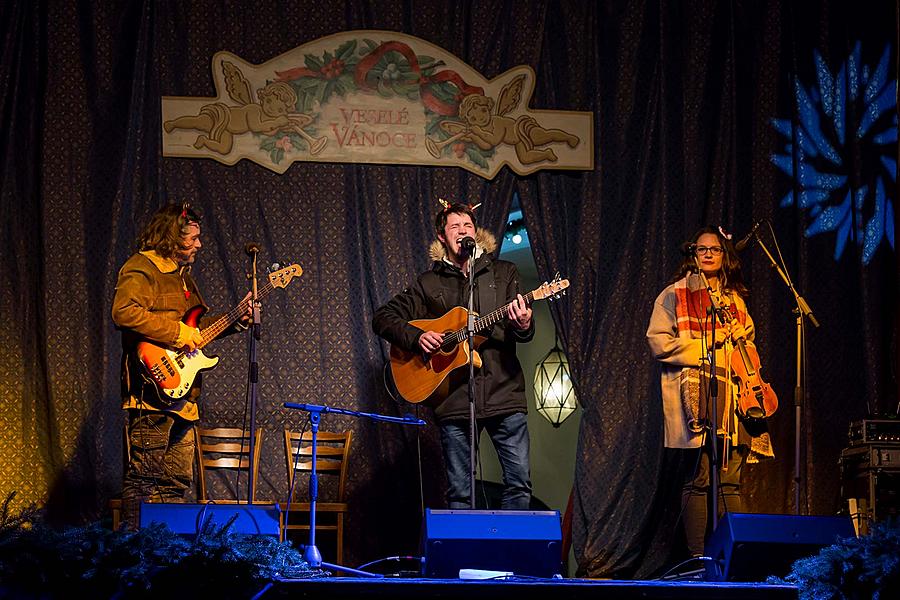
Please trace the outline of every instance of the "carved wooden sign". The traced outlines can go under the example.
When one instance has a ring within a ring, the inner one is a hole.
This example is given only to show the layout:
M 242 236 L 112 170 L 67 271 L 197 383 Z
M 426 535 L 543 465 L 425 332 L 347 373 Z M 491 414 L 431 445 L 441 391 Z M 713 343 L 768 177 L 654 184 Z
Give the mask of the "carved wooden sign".
M 310 42 L 260 65 L 253 65 L 228 52 L 217 52 L 212 59 L 212 70 L 217 96 L 212 98 L 166 96 L 162 98 L 163 156 L 209 158 L 231 165 L 245 158 L 281 174 L 295 161 L 432 165 L 461 167 L 491 180 L 505 164 L 522 176 L 541 169 L 593 169 L 593 114 L 586 112 L 528 109 L 536 77 L 529 65 L 516 67 L 489 81 L 450 53 L 421 39 L 395 32 L 359 30 L 340 33 Z

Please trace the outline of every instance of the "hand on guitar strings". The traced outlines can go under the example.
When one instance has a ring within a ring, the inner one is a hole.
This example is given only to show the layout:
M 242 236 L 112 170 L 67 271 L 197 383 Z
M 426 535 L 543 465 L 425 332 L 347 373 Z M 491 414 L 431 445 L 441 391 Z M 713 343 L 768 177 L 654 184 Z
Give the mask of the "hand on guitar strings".
M 519 330 L 527 330 L 530 326 L 533 312 L 530 306 L 527 305 L 522 295 L 517 293 L 516 299 L 509 304 L 509 310 L 508 317 L 513 326 Z
M 239 319 L 240 324 L 245 328 L 249 326 L 250 322 L 252 321 L 253 311 L 253 304 L 251 300 L 252 292 L 248 291 L 244 298 L 242 299 L 241 304 L 243 305 L 245 304 L 247 308 L 246 313 L 242 315 Z
M 191 337 L 185 341 L 185 345 L 189 351 L 193 352 L 197 347 L 203 344 L 203 338 L 201 333 L 199 329 L 193 328 L 191 332 Z
M 433 331 L 425 331 L 419 338 L 418 342 L 421 349 L 426 353 L 431 354 L 439 349 L 443 340 L 443 334 Z

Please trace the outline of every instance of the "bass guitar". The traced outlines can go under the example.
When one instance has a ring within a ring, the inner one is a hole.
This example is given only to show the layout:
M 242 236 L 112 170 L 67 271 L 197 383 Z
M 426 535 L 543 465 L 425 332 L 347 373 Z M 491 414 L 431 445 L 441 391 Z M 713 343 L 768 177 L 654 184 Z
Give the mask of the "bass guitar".
M 192 352 L 184 348 L 175 349 L 149 341 L 138 342 L 136 351 L 137 355 L 147 374 L 155 385 L 161 402 L 170 406 L 186 395 L 191 388 L 198 373 L 215 367 L 219 361 L 218 357 L 205 355 L 202 350 L 208 344 L 240 318 L 248 313 L 251 299 L 247 298 L 201 331 L 202 342 Z M 274 289 L 286 287 L 294 277 L 302 276 L 302 269 L 298 264 L 293 264 L 268 274 L 266 283 L 257 290 L 257 298 L 262 298 Z M 196 328 L 206 309 L 200 304 L 188 310 L 181 321 L 191 327 Z
M 439 401 L 446 397 L 448 390 L 446 378 L 454 370 L 469 363 L 466 325 L 469 311 L 463 307 L 455 307 L 439 318 L 412 320 L 410 324 L 424 331 L 438 331 L 443 333 L 443 342 L 438 351 L 428 354 L 420 351 L 409 352 L 392 344 L 390 351 L 390 365 L 396 389 L 407 402 L 418 403 L 427 399 Z M 523 296 L 529 305 L 536 300 L 558 298 L 569 285 L 569 280 L 557 277 L 552 281 L 545 284 Z M 481 333 L 508 317 L 510 303 L 475 320 L 474 330 Z M 475 350 L 472 358 L 475 368 L 481 368 L 481 358 L 476 349 L 488 338 L 476 334 L 472 339 Z

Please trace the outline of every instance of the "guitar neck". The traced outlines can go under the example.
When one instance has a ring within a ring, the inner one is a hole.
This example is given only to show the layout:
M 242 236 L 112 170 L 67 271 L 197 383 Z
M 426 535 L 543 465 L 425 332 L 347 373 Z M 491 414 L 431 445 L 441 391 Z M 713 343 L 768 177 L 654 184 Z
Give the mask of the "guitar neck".
M 227 313 L 223 315 L 207 327 L 200 331 L 204 342 L 197 347 L 202 348 L 212 341 L 235 322 L 247 313 L 247 308 L 252 299 L 249 298 L 242 301 Z M 271 281 L 267 281 L 265 285 L 257 289 L 257 296 L 260 300 L 275 288 Z
M 510 305 L 513 303 L 511 302 L 483 316 L 476 319 L 474 328 L 476 333 L 481 332 L 489 328 L 498 323 L 507 317 Z M 466 328 L 462 328 L 450 334 L 449 338 L 456 342 L 461 342 L 467 338 Z M 531 304 L 534 300 L 534 290 L 522 296 L 527 304 Z

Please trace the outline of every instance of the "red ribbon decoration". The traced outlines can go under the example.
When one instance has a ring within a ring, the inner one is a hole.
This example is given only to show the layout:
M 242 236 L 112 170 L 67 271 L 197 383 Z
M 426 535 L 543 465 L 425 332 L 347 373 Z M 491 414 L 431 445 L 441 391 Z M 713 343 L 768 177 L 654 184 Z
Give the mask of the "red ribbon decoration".
M 430 77 L 423 76 L 417 57 L 411 48 L 405 43 L 393 41 L 383 43 L 358 63 L 354 76 L 357 86 L 361 89 L 371 89 L 366 80 L 368 73 L 387 52 L 396 51 L 405 57 L 419 79 L 420 93 L 424 105 L 433 112 L 447 116 L 457 116 L 459 103 L 449 104 L 440 100 L 434 96 L 429 87 L 430 83 L 453 82 L 461 91 L 460 98 L 472 94 L 483 94 L 483 88 L 468 85 L 459 74 L 452 70 L 441 71 Z
M 483 94 L 483 88 L 468 85 L 458 73 L 452 70 L 444 70 L 436 73 L 432 76 L 424 76 L 415 53 L 407 44 L 395 41 L 383 43 L 364 58 L 357 64 L 354 74 L 354 80 L 358 88 L 364 90 L 373 89 L 367 82 L 368 74 L 385 54 L 391 51 L 397 51 L 408 61 L 414 73 L 418 76 L 418 80 L 422 102 L 428 109 L 437 114 L 448 116 L 457 116 L 459 102 L 449 103 L 440 100 L 431 92 L 430 85 L 436 83 L 451 82 L 460 89 L 459 100 L 468 95 L 475 94 Z M 305 67 L 297 67 L 284 71 L 275 71 L 279 81 L 293 80 L 304 76 L 321 77 L 321 72 L 311 70 Z
M 305 67 L 297 67 L 284 71 L 276 71 L 277 81 L 288 81 L 300 78 L 306 76 L 318 77 L 322 74 L 317 71 L 313 71 Z

